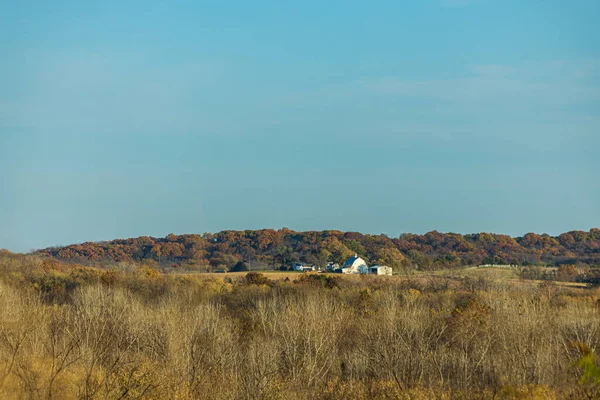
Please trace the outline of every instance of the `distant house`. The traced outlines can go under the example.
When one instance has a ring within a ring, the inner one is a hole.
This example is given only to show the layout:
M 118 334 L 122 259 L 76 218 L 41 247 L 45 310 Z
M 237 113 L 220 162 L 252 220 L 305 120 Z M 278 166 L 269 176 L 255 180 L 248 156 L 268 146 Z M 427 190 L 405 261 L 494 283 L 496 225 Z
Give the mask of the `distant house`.
M 369 271 L 368 267 L 365 261 L 356 254 L 355 253 L 354 257 L 349 258 L 345 263 L 341 269 L 342 274 L 367 274 Z
M 338 268 L 339 270 L 339 264 L 331 262 L 328 262 L 326 266 L 326 271 L 329 272 L 335 272 Z
M 304 264 L 296 262 L 297 263 L 294 263 L 292 267 L 294 271 L 303 271 L 304 265 Z
M 315 271 L 314 266 L 297 262 L 295 263 L 294 263 L 292 267 L 294 271 L 302 272 L 306 272 Z
M 391 267 L 378 265 L 374 265 L 369 268 L 369 272 L 370 274 L 381 275 L 392 275 L 393 271 Z

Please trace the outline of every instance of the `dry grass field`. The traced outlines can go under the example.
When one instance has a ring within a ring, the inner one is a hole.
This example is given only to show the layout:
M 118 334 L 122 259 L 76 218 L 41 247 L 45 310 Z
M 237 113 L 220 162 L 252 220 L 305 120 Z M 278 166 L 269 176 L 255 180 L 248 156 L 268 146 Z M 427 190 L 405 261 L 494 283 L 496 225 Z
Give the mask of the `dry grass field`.
M 150 268 L 135 266 L 109 270 L 56 263 L 30 256 L 0 256 L 0 399 L 299 399 L 514 399 L 597 398 L 600 394 L 600 362 L 595 355 L 600 348 L 599 290 L 518 279 L 510 269 L 490 267 L 386 277 L 283 272 L 203 274 L 163 274 Z
M 520 285 L 538 285 L 545 281 L 537 280 L 525 280 L 520 278 L 515 267 L 478 266 L 461 269 L 430 271 L 432 272 L 415 271 L 408 274 L 399 273 L 392 276 L 366 276 L 358 274 L 328 274 L 342 279 L 353 280 L 369 280 L 373 279 L 386 280 L 414 280 L 424 282 L 431 278 L 444 278 L 457 283 L 466 277 L 475 278 L 482 278 L 499 282 L 508 282 Z M 316 272 L 274 271 L 270 270 L 262 271 L 258 270 L 256 272 L 263 274 L 268 279 L 277 281 L 287 279 L 293 281 L 304 275 L 318 275 L 322 273 Z M 189 275 L 210 278 L 219 277 L 235 279 L 243 279 L 248 272 L 229 272 L 225 273 L 189 273 Z M 554 285 L 563 287 L 584 289 L 588 286 L 584 283 L 572 282 L 563 282 L 555 281 Z

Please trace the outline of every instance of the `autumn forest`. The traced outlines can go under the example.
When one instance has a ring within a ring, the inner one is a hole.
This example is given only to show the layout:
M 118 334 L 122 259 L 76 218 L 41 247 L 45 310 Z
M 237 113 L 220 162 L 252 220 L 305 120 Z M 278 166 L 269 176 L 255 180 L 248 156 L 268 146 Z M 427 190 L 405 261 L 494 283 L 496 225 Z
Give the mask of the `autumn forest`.
M 169 235 L 164 238 L 143 237 L 102 242 L 92 242 L 62 247 L 54 247 L 41 250 L 37 253 L 65 261 L 93 265 L 136 262 L 178 270 L 190 270 L 209 271 L 222 267 L 230 268 L 241 260 L 255 269 L 269 269 L 289 266 L 291 262 L 298 261 L 323 266 L 329 261 L 339 263 L 355 253 L 372 263 L 379 263 L 391 266 L 395 270 L 433 270 L 485 264 L 535 265 L 552 266 L 570 265 L 579 266 L 600 266 L 600 228 L 587 231 L 573 231 L 554 236 L 531 233 L 515 238 L 505 235 L 485 233 L 469 234 L 442 233 L 434 231 L 422 235 L 406 234 L 393 238 L 383 235 L 371 235 L 354 232 L 328 231 L 298 232 L 284 228 L 280 230 L 228 231 L 198 235 Z

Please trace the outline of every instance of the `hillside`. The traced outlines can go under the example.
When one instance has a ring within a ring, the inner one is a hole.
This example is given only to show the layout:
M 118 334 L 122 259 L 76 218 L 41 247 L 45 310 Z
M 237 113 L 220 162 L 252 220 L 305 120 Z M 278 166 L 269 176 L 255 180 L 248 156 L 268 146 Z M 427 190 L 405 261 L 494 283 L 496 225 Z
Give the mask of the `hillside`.
M 458 267 L 468 265 L 492 264 L 545 265 L 557 266 L 565 264 L 595 266 L 600 266 L 600 229 L 566 232 L 555 237 L 545 234 L 529 233 L 516 239 L 506 235 L 485 233 L 469 234 L 442 233 L 435 231 L 422 235 L 404 234 L 397 238 L 391 238 L 385 235 L 372 235 L 355 232 L 327 231 L 298 232 L 284 228 L 280 230 L 269 229 L 182 235 L 169 235 L 164 238 L 143 237 L 99 242 L 92 242 L 40 250 L 36 254 L 50 256 L 59 260 L 91 265 L 98 265 L 125 262 L 143 263 L 148 265 L 195 270 L 208 270 L 225 266 L 230 267 L 243 260 L 254 268 L 266 268 L 284 266 L 296 260 L 323 266 L 328 260 L 339 263 L 356 252 L 371 263 L 382 263 L 397 269 L 410 269 L 429 270 Z

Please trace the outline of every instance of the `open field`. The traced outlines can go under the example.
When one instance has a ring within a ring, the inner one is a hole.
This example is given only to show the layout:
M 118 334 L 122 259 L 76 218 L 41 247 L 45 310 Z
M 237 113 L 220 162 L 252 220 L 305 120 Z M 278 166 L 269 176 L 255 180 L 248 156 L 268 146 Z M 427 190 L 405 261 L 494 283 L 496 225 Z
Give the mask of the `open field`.
M 287 278 L 291 280 L 296 279 L 306 273 L 301 272 L 287 271 L 271 271 L 273 270 L 263 271 L 257 270 L 253 272 L 261 273 L 269 279 L 278 280 L 282 280 Z M 190 273 L 190 275 L 194 275 L 202 277 L 213 277 L 217 276 L 220 277 L 241 278 L 245 277 L 248 272 L 228 272 L 226 273 Z
M 354 280 L 369 279 L 396 280 L 414 280 L 425 282 L 431 278 L 439 278 L 443 277 L 453 281 L 458 281 L 466 277 L 477 278 L 483 278 L 495 281 L 503 281 L 521 285 L 538 285 L 545 281 L 537 280 L 524 280 L 519 278 L 516 267 L 492 266 L 479 266 L 460 269 L 429 271 L 416 271 L 409 274 L 398 274 L 391 276 L 380 276 L 353 274 L 326 274 L 344 279 Z M 270 270 L 264 271 L 257 270 L 253 272 L 261 273 L 267 278 L 273 280 L 283 280 L 288 279 L 293 281 L 306 274 L 321 274 L 317 272 L 308 273 L 291 271 L 274 271 Z M 229 272 L 225 273 L 189 273 L 189 275 L 210 278 L 218 277 L 238 279 L 245 277 L 248 272 Z M 554 281 L 551 283 L 557 286 L 582 289 L 587 287 L 585 283 L 571 282 L 564 282 Z
M 496 267 L 485 267 L 471 267 L 462 269 L 442 270 L 427 272 L 414 271 L 409 274 L 404 274 L 400 273 L 393 275 L 393 278 L 403 278 L 421 276 L 438 276 L 442 275 L 463 276 L 474 275 L 472 276 L 484 275 L 489 277 L 508 278 L 517 278 L 514 268 Z M 262 273 L 270 279 L 283 279 L 287 278 L 292 279 L 307 273 L 304 272 L 288 271 L 261 270 L 251 270 L 254 272 Z M 189 273 L 201 276 L 212 276 L 216 275 L 234 277 L 244 277 L 249 271 L 243 272 L 209 273 Z M 361 274 L 333 274 L 331 275 L 341 276 L 349 278 L 360 278 Z M 379 276 L 383 278 L 390 278 L 386 276 Z M 309 272 L 314 274 L 319 272 Z

